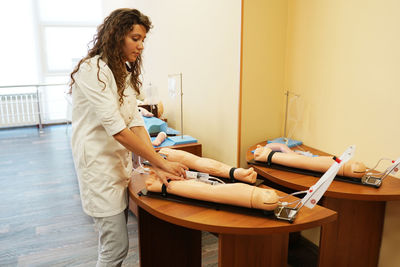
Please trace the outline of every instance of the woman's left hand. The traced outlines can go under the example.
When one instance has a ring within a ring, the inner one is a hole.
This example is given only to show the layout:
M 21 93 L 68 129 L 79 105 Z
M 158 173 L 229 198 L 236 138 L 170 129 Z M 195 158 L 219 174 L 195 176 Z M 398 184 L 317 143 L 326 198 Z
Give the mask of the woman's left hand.
M 154 172 L 157 176 L 162 182 L 164 184 L 168 187 L 168 180 L 182 180 L 186 179 L 182 176 L 178 176 L 163 170 L 159 168 L 153 166 L 153 170 Z

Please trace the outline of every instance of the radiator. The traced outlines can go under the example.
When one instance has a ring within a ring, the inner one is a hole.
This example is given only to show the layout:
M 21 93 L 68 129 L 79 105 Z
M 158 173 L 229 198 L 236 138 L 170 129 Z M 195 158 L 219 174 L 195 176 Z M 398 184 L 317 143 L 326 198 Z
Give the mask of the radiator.
M 29 125 L 37 125 L 40 123 L 38 102 L 38 98 L 36 93 L 24 93 L 22 94 L 12 94 L 0 95 L 0 127 L 28 126 Z

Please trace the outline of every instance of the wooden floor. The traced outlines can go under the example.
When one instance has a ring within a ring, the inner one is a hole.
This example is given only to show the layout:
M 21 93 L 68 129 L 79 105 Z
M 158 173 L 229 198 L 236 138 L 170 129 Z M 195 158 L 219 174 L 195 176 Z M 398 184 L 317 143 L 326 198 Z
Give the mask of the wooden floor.
M 0 266 L 95 266 L 97 255 L 97 235 L 95 231 L 93 221 L 82 211 L 77 180 L 73 164 L 69 142 L 70 136 L 70 130 L 65 125 L 44 127 L 44 133 L 40 135 L 36 127 L 9 129 L 0 130 L 0 261 Z M 203 233 L 202 245 L 203 251 L 203 266 L 217 266 L 218 242 L 217 238 L 210 234 Z M 122 266 L 138 266 L 138 243 L 136 218 L 130 213 L 128 223 L 130 242 L 129 255 Z

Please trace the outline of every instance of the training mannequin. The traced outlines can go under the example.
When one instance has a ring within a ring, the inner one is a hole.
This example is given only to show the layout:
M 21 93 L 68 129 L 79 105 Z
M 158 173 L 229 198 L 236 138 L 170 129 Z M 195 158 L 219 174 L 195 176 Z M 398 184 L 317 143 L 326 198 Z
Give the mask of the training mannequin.
M 154 114 L 150 112 L 146 109 L 142 107 L 138 107 L 139 111 L 140 112 L 142 116 L 147 117 L 153 117 L 154 115 Z
M 256 182 L 257 174 L 253 168 L 245 169 L 241 168 L 237 168 L 231 171 L 232 167 L 226 164 L 217 161 L 212 159 L 199 157 L 195 155 L 185 151 L 172 149 L 168 148 L 162 148 L 158 153 L 165 155 L 167 160 L 179 162 L 183 164 L 192 169 L 212 175 L 225 178 L 230 178 L 230 172 L 233 172 L 233 178 L 240 181 L 252 184 Z
M 167 134 L 165 132 L 161 131 L 162 132 L 159 132 L 155 139 L 152 142 L 152 143 L 154 146 L 158 146 L 163 142 L 164 142 L 167 137 Z
M 268 143 L 265 147 L 269 148 L 273 151 L 275 151 L 284 153 L 295 154 L 299 154 L 291 150 L 287 145 L 280 143 Z
M 331 156 L 326 156 L 310 157 L 299 154 L 291 150 L 286 145 L 282 144 L 275 143 L 271 143 L 264 146 L 258 145 L 254 153 L 254 158 L 256 161 L 267 162 L 269 154 L 273 151 L 277 151 L 282 153 L 274 153 L 271 158 L 271 162 L 277 164 L 285 166 L 290 167 L 309 170 L 323 173 L 327 171 L 334 161 Z M 360 178 L 366 173 L 366 168 L 364 164 L 360 162 L 348 161 L 340 169 L 337 175 L 351 177 Z
M 167 194 L 172 194 L 193 199 L 208 201 L 216 203 L 226 204 L 250 208 L 266 210 L 272 210 L 277 207 L 279 198 L 275 191 L 271 189 L 266 189 L 242 183 L 221 184 L 213 185 L 198 181 L 199 180 L 189 179 L 190 180 L 170 181 L 166 190 Z M 162 192 L 162 187 L 163 185 L 160 180 L 155 177 L 151 172 L 145 182 L 147 190 L 153 192 Z

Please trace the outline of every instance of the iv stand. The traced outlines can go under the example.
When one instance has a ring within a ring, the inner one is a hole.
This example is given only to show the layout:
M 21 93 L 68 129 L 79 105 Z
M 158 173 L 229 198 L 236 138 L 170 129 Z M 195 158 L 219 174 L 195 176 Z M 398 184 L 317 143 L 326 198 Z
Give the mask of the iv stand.
M 289 139 L 287 135 L 287 126 L 289 107 L 289 96 L 291 92 L 288 89 L 285 93 L 286 99 L 285 113 L 284 126 L 284 132 L 283 137 L 277 138 L 267 142 L 270 143 L 282 143 L 287 145 L 290 147 L 291 147 L 303 144 L 302 143 L 301 141 L 293 140 Z M 301 95 L 294 94 L 294 96 L 298 97 Z
M 183 76 L 181 72 L 180 73 L 170 74 L 169 73 L 168 77 L 177 76 L 181 77 L 180 78 L 180 105 L 181 105 L 180 109 L 180 113 L 181 129 L 181 138 L 182 140 L 184 135 L 183 132 Z
M 286 106 L 285 113 L 284 128 L 284 133 L 283 137 L 287 140 L 286 129 L 287 125 L 288 109 L 289 92 L 288 90 L 285 92 L 286 98 Z
M 180 94 L 181 100 L 180 98 L 181 106 L 180 112 L 181 126 L 181 139 L 183 139 L 183 82 L 182 84 L 183 80 L 183 76 L 182 73 L 179 73 L 180 79 L 180 92 L 181 90 Z

